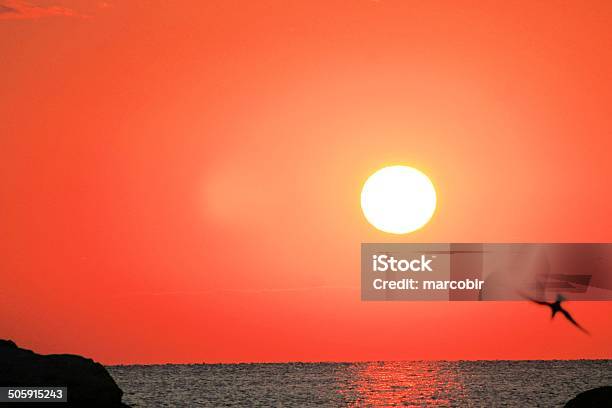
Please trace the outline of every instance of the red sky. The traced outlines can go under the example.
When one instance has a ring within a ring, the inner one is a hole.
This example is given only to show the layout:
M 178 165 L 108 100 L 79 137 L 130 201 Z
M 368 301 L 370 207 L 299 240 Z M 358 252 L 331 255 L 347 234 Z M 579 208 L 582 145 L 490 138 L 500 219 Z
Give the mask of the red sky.
M 528 303 L 362 303 L 359 299 L 359 250 L 361 242 L 611 242 L 612 108 L 612 4 L 608 1 L 522 2 L 304 1 L 109 1 L 0 1 L 0 279 L 0 336 L 43 353 L 68 352 L 87 355 L 105 363 L 277 361 L 421 359 L 612 358 L 612 302 L 570 303 L 567 308 L 594 334 L 587 337 L 561 319 L 550 322 L 547 311 Z M 363 181 L 377 169 L 391 163 L 408 164 L 428 174 L 437 188 L 439 208 L 428 226 L 399 238 L 374 230 L 362 216 L 358 198 Z

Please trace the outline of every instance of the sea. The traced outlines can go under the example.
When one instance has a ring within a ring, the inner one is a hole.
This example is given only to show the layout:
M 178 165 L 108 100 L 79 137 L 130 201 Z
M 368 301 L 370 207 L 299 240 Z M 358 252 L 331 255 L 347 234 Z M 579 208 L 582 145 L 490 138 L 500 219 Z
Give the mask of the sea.
M 555 360 L 535 361 L 421 361 L 330 363 L 285 363 L 158 365 L 141 365 L 107 366 L 109 371 L 124 392 L 123 402 L 135 407 L 231 407 L 258 406 L 283 407 L 379 407 L 397 406 L 420 407 L 561 407 L 576 394 L 599 386 L 612 385 L 612 360 Z

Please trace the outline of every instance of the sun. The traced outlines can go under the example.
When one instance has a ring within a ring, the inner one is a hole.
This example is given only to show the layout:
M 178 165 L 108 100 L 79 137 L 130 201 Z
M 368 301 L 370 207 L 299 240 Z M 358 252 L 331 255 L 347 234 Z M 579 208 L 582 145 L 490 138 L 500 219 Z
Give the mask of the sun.
M 436 191 L 430 179 L 423 172 L 411 167 L 398 165 L 383 168 L 371 175 L 364 184 L 361 194 L 361 207 L 366 219 L 376 228 L 385 232 L 397 234 L 405 234 L 417 230 L 426 224 L 433 216 L 436 206 Z

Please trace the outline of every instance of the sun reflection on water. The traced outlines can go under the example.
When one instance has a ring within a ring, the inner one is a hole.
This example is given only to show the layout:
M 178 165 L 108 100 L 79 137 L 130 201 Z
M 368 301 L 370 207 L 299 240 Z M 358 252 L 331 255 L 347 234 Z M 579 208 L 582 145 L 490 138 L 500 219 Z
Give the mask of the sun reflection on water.
M 351 382 L 341 393 L 349 406 L 451 406 L 464 395 L 464 390 L 452 365 L 446 362 L 438 362 L 417 361 L 413 362 L 380 362 L 362 363 L 354 365 L 354 371 Z

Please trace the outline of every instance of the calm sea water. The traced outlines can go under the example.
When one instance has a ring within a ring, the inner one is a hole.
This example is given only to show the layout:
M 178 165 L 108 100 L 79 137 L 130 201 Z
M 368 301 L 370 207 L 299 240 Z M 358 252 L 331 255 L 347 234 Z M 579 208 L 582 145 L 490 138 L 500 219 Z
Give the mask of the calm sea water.
M 124 402 L 136 407 L 249 406 L 300 407 L 311 406 L 393 406 L 528 407 L 560 407 L 578 393 L 601 385 L 612 385 L 612 360 L 583 361 L 493 361 L 427 362 L 423 361 L 348 363 L 229 364 L 217 365 L 180 365 L 112 366 L 107 368 L 124 392 Z

